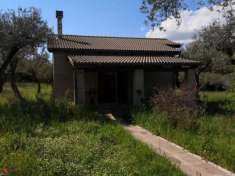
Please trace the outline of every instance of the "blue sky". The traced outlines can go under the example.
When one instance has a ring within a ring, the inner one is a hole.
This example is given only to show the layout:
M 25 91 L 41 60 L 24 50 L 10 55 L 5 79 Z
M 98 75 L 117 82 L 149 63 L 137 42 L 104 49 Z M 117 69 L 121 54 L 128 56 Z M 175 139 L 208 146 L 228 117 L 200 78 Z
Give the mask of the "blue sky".
M 140 13 L 139 8 L 142 0 L 0 0 L 0 10 L 15 9 L 19 7 L 25 8 L 33 6 L 41 9 L 42 14 L 43 18 L 47 20 L 49 25 L 56 31 L 56 24 L 55 11 L 58 9 L 64 11 L 63 28 L 65 34 L 93 35 L 118 36 L 145 37 L 146 32 L 148 31 L 148 27 L 144 25 L 145 15 Z
M 174 41 L 186 44 L 192 41 L 192 37 L 203 27 L 209 24 L 216 19 L 219 18 L 223 20 L 216 11 L 212 12 L 205 7 L 198 9 L 197 10 L 195 0 L 185 0 L 191 10 L 181 11 L 182 21 L 181 26 L 177 26 L 174 19 L 168 19 L 161 24 L 167 31 L 160 31 L 157 28 L 152 30 L 144 24 L 145 14 L 142 14 L 139 9 L 142 0 L 0 0 L 0 9 L 3 10 L 31 7 L 33 6 L 41 9 L 43 18 L 48 21 L 49 26 L 53 28 L 55 33 L 57 28 L 55 13 L 56 10 L 64 10 L 63 28 L 64 34 L 92 35 L 105 36 L 117 36 L 140 37 L 154 37 L 167 38 Z

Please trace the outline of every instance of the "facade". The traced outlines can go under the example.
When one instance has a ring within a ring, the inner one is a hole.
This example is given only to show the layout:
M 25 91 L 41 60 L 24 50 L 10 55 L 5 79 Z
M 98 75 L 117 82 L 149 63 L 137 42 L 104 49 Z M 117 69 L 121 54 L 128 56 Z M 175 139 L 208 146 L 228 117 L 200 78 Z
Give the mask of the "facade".
M 104 104 L 127 105 L 140 105 L 152 95 L 154 89 L 175 88 L 178 72 L 185 72 L 185 84 L 189 87 L 195 87 L 196 83 L 195 70 L 199 63 L 195 61 L 188 60 L 180 58 L 180 44 L 178 44 L 166 39 L 129 38 L 119 37 L 100 37 L 92 36 L 62 35 L 62 20 L 63 12 L 57 12 L 58 24 L 58 35 L 52 35 L 48 37 L 48 50 L 53 53 L 54 69 L 53 67 L 54 85 L 53 91 L 56 98 L 67 96 L 72 97 L 77 104 L 86 105 L 100 105 Z

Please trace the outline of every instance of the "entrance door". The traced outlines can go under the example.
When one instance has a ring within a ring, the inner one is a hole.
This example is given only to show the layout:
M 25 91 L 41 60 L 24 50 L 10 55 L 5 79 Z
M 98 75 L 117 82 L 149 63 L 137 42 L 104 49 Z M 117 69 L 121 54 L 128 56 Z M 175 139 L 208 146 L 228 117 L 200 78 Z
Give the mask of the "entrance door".
M 114 103 L 116 99 L 116 80 L 115 73 L 113 72 L 99 72 L 98 75 L 98 89 L 99 93 L 98 97 L 99 103 Z
M 118 103 L 121 104 L 128 104 L 129 97 L 130 83 L 129 75 L 127 71 L 121 71 L 119 72 L 118 73 L 117 77 L 118 97 Z

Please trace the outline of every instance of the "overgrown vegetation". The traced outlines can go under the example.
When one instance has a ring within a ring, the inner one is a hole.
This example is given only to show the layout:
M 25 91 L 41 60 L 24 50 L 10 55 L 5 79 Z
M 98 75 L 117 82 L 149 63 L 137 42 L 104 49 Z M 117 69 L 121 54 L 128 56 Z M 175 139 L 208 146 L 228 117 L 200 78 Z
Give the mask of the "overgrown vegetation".
M 185 52 L 183 52 L 183 56 L 188 59 L 200 61 L 202 63 L 197 70 L 197 74 L 199 75 L 200 79 L 201 90 L 230 90 L 234 89 L 234 80 L 235 68 L 234 64 L 235 52 L 235 41 L 234 37 L 235 23 L 235 17 L 233 17 L 226 19 L 226 23 L 222 23 L 221 21 L 216 21 L 200 30 L 200 32 L 195 36 L 194 41 L 186 46 Z
M 189 118 L 195 114 L 191 114 L 184 113 L 180 114 L 175 114 L 176 117 L 173 119 L 168 116 L 169 114 L 159 111 L 139 112 L 135 112 L 133 115 L 135 123 L 151 131 L 156 134 L 166 138 L 182 146 L 191 151 L 200 155 L 205 158 L 231 170 L 231 171 L 235 171 L 235 94 L 230 92 L 202 92 L 200 95 L 202 101 L 205 106 L 205 110 L 204 115 L 198 116 L 193 118 Z M 168 103 L 168 108 L 175 108 L 175 107 Z M 176 118 L 178 126 L 171 122 L 175 122 L 175 118 Z M 193 123 L 188 123 L 188 120 L 192 120 Z M 188 111 L 185 112 L 190 112 L 190 107 Z M 167 97 L 167 100 L 171 98 Z
M 36 85 L 30 84 L 20 84 L 20 88 L 24 96 L 27 97 L 27 101 L 20 103 L 12 98 L 13 94 L 9 86 L 5 87 L 4 91 L 0 98 L 0 175 L 11 175 L 24 176 L 39 175 L 43 176 L 62 175 L 80 176 L 89 175 L 121 175 L 119 176 L 128 175 L 172 175 L 176 176 L 184 175 L 173 166 L 165 159 L 157 155 L 146 146 L 136 141 L 121 128 L 109 122 L 97 113 L 88 111 L 82 110 L 65 101 L 51 102 L 50 97 L 51 88 L 47 85 L 43 85 L 42 94 L 40 97 L 34 96 L 36 92 Z
M 182 88 L 182 89 L 177 91 L 174 89 L 163 89 L 159 90 L 155 93 L 151 99 L 153 112 L 157 112 L 155 113 L 161 112 L 166 114 L 166 116 L 173 127 L 178 127 L 186 129 L 197 129 L 198 127 L 197 118 L 201 115 L 203 114 L 203 106 L 199 103 L 197 91 L 196 89 Z

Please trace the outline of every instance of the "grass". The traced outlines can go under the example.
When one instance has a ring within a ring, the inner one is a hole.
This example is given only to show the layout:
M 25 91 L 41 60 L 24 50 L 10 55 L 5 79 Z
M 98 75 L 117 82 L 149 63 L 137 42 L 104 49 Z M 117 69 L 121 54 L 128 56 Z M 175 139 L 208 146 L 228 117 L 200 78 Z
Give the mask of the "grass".
M 17 84 L 18 86 L 20 91 L 23 96 L 23 97 L 27 97 L 27 100 L 36 100 L 37 94 L 36 95 L 37 89 L 37 85 L 33 83 L 19 83 Z M 12 101 L 15 101 L 15 97 L 9 84 L 7 82 L 6 85 L 4 87 L 4 91 L 1 95 L 0 93 L 0 105 L 7 104 Z M 48 84 L 42 84 L 41 95 L 42 98 L 49 100 L 51 95 L 51 86 Z
M 207 105 L 206 114 L 198 119 L 197 121 L 199 125 L 198 129 L 187 129 L 189 130 L 174 127 L 169 123 L 169 119 L 167 119 L 165 114 L 161 113 L 145 112 L 134 112 L 134 122 L 148 129 L 154 133 L 161 136 L 166 138 L 182 146 L 191 151 L 200 155 L 205 158 L 218 164 L 234 172 L 235 172 L 235 94 L 230 92 L 203 92 L 201 95 L 202 99 Z
M 38 98 L 34 96 L 36 87 L 32 84 L 20 84 L 21 90 L 28 100 L 22 104 L 14 100 L 10 90 L 7 86 L 0 98 L 0 175 L 10 175 L 25 176 L 29 175 L 46 176 L 63 175 L 67 176 L 74 175 L 78 176 L 93 175 L 101 176 L 110 175 L 134 175 L 132 176 L 145 175 L 174 176 L 183 175 L 180 171 L 170 164 L 168 160 L 155 154 L 146 146 L 136 141 L 125 131 L 120 127 L 109 122 L 104 119 L 98 113 L 82 110 L 64 101 L 59 101 L 56 103 L 49 101 L 51 89 L 47 84 L 43 86 L 44 92 L 42 96 Z

